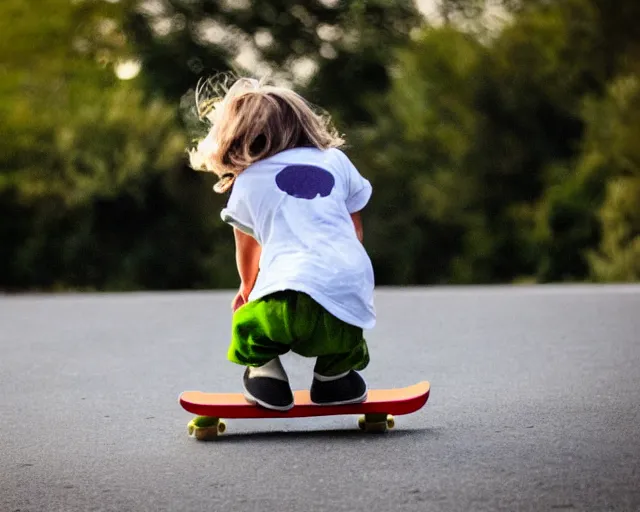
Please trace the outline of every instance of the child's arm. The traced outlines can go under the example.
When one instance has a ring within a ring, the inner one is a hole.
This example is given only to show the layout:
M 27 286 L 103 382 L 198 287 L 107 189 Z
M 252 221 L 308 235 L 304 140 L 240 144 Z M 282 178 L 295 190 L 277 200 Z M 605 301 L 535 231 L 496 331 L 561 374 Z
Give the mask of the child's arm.
M 245 303 L 255 284 L 259 269 L 259 262 L 261 254 L 261 248 L 258 242 L 254 238 L 234 227 L 234 234 L 236 249 L 236 261 L 239 274 L 241 280 L 240 293 Z
M 362 244 L 363 240 L 363 224 L 360 212 L 356 212 L 351 214 L 351 218 L 353 222 L 357 237 Z

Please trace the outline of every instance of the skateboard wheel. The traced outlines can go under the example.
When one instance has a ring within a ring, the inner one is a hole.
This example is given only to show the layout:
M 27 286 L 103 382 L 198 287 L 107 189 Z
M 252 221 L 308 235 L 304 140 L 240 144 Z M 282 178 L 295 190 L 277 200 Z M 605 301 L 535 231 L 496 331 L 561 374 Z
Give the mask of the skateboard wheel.
M 218 424 L 218 433 L 221 434 L 225 432 L 226 430 L 226 424 L 224 421 L 220 420 Z
M 226 429 L 226 425 L 217 418 L 199 416 L 190 421 L 188 425 L 188 435 L 200 441 L 209 441 L 213 440 Z
M 386 420 L 387 428 L 392 429 L 394 428 L 395 424 L 395 420 L 393 416 L 392 415 L 388 415 Z
M 361 430 L 366 430 L 366 421 L 364 416 L 360 416 L 358 419 L 358 426 L 360 429 Z
M 215 440 L 218 436 L 218 431 L 217 427 L 209 427 L 205 428 L 200 428 L 195 430 L 194 437 L 199 441 L 210 441 Z

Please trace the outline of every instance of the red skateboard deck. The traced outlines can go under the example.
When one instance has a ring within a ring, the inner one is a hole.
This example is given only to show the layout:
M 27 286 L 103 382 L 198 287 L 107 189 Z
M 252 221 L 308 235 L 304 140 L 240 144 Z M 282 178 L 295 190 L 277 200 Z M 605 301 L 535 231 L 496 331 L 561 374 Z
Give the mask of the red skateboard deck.
M 300 390 L 294 392 L 294 407 L 286 412 L 268 410 L 248 402 L 242 393 L 208 393 L 197 391 L 185 391 L 180 396 L 180 404 L 187 411 L 196 415 L 208 417 L 212 420 L 203 424 L 192 421 L 189 425 L 189 434 L 203 440 L 213 437 L 225 430 L 223 419 L 318 417 L 336 415 L 363 415 L 359 421 L 359 426 L 364 430 L 379 431 L 394 427 L 393 415 L 403 415 L 412 413 L 423 407 L 429 398 L 430 382 L 424 381 L 408 387 L 393 389 L 369 389 L 367 401 L 357 404 L 330 406 L 313 405 L 308 391 Z
M 408 387 L 384 390 L 378 389 L 369 389 L 367 401 L 359 404 L 332 406 L 322 406 L 311 403 L 308 391 L 294 391 L 294 407 L 288 411 L 282 412 L 268 410 L 250 403 L 245 398 L 242 393 L 208 393 L 197 391 L 185 391 L 180 396 L 180 404 L 187 411 L 197 415 L 230 419 L 243 418 L 281 418 L 380 413 L 399 415 L 412 413 L 424 406 L 428 399 L 430 390 L 430 383 L 425 381 Z

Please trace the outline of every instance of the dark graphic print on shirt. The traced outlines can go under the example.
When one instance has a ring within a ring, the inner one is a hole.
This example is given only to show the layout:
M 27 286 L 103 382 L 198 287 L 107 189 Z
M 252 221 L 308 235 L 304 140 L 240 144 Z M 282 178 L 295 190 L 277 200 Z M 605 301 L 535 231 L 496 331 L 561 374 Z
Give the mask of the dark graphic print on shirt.
M 335 179 L 331 173 L 319 167 L 308 165 L 290 165 L 282 169 L 276 176 L 276 183 L 279 189 L 291 196 L 297 198 L 310 200 L 315 198 L 319 195 L 326 198 L 331 192 L 335 185 Z

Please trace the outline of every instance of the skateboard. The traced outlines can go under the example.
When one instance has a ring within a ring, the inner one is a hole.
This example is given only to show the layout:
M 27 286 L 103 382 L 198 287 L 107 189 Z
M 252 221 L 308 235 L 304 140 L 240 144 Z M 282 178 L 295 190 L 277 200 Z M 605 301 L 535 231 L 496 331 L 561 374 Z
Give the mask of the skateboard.
M 403 415 L 413 413 L 425 405 L 429 397 L 431 383 L 424 381 L 408 387 L 393 389 L 370 389 L 366 402 L 355 404 L 331 406 L 317 405 L 311 402 L 309 392 L 304 390 L 294 391 L 294 407 L 288 411 L 284 412 L 269 410 L 248 402 L 242 393 L 208 393 L 197 391 L 186 391 L 181 394 L 179 399 L 182 407 L 187 411 L 198 416 L 188 423 L 188 432 L 190 436 L 202 441 L 213 440 L 226 431 L 224 419 L 254 419 L 313 417 L 339 415 L 359 415 L 358 425 L 361 430 L 368 432 L 385 432 L 396 424 L 393 415 Z

